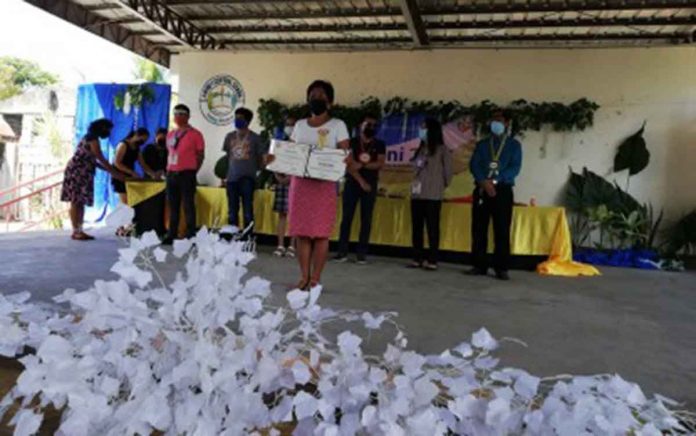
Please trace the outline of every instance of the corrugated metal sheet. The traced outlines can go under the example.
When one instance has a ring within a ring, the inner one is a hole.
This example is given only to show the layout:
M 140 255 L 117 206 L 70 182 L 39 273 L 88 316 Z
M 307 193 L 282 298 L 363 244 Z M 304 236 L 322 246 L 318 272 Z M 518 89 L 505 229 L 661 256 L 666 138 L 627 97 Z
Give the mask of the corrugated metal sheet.
M 696 0 L 494 0 L 416 0 L 416 12 L 423 23 L 427 37 L 427 46 L 436 47 L 474 46 L 481 47 L 560 46 L 564 47 L 685 44 L 694 42 L 696 38 Z M 166 0 L 166 8 L 182 20 L 215 40 L 217 49 L 317 49 L 338 50 L 345 49 L 414 48 L 414 40 L 409 30 L 402 7 L 403 1 L 380 0 L 282 1 L 260 0 L 254 1 L 232 0 Z M 115 22 L 157 44 L 164 45 L 172 52 L 188 49 L 170 30 L 165 32 L 162 25 L 122 6 L 122 0 L 69 0 L 87 8 L 110 22 Z

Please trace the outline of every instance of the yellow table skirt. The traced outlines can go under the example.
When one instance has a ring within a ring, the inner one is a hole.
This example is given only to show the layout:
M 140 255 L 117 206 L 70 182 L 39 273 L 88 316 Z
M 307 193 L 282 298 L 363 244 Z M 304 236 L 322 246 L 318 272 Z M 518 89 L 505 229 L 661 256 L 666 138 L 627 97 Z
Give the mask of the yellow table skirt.
M 540 274 L 569 276 L 588 275 L 598 275 L 599 271 L 594 267 L 572 261 L 572 248 L 569 228 L 564 207 L 514 207 L 511 235 L 511 250 L 513 255 L 528 255 L 549 256 L 548 260 L 539 265 L 537 269 Z M 411 247 L 411 225 L 410 204 L 409 200 L 379 197 L 375 205 L 370 244 L 403 247 Z M 444 203 L 442 208 L 441 239 L 441 249 L 462 252 L 471 252 L 471 204 Z M 225 188 L 198 187 L 196 201 L 197 225 L 218 228 L 227 224 L 227 201 Z M 256 190 L 254 201 L 255 229 L 257 233 L 272 235 L 276 233 L 277 215 L 273 210 L 273 190 Z M 128 204 L 133 206 L 163 191 L 166 187 L 160 182 L 127 182 Z M 351 240 L 357 241 L 360 222 L 357 212 L 352 227 Z M 341 201 L 332 239 L 337 240 L 341 216 Z

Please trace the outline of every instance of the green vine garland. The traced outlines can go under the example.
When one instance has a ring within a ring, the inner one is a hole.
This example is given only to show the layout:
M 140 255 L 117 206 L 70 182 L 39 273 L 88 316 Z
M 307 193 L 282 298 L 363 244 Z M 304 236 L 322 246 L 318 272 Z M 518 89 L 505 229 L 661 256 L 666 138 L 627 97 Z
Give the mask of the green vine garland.
M 497 105 L 488 100 L 469 106 L 463 105 L 458 100 L 446 101 L 415 101 L 401 97 L 394 97 L 383 103 L 376 97 L 368 97 L 355 106 L 347 106 L 337 105 L 332 108 L 332 115 L 345 121 L 351 131 L 358 124 L 365 113 L 371 113 L 383 116 L 398 114 L 409 114 L 422 113 L 437 118 L 443 123 L 455 120 L 466 114 L 472 115 L 475 123 L 480 129 L 489 119 L 495 109 L 503 107 L 511 111 L 513 118 L 513 132 L 518 133 L 530 130 L 538 131 L 546 125 L 558 132 L 567 131 L 582 131 L 593 125 L 594 115 L 599 105 L 585 98 L 580 99 L 568 105 L 557 102 L 529 102 L 523 99 L 516 100 L 506 106 Z M 275 129 L 283 124 L 286 117 L 291 116 L 298 119 L 306 117 L 309 112 L 308 106 L 304 104 L 285 105 L 273 99 L 260 99 L 258 109 L 258 114 L 265 136 L 270 136 Z

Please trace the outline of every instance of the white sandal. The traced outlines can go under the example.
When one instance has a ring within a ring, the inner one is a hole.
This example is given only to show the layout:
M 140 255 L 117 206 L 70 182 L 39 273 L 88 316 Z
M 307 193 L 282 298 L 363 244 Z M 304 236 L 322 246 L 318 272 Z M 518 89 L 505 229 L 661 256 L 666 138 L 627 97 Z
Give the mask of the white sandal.
M 285 253 L 285 256 L 291 258 L 295 258 L 296 254 L 295 249 L 294 247 L 290 246 Z
M 274 256 L 279 257 L 283 257 L 286 253 L 286 251 L 284 247 L 280 246 L 279 245 L 273 253 Z

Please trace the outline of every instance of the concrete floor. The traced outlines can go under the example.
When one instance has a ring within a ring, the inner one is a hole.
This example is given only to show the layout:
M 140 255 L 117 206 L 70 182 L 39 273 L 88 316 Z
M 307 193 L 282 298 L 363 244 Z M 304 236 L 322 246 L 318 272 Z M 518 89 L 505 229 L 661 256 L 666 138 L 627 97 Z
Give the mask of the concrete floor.
M 437 352 L 457 344 L 483 325 L 496 337 L 513 337 L 527 342 L 528 348 L 506 342 L 498 354 L 502 365 L 523 368 L 537 375 L 615 373 L 640 384 L 647 393 L 657 392 L 687 403 L 689 410 L 696 408 L 696 273 L 670 273 L 604 268 L 602 277 L 569 279 L 539 276 L 533 273 L 512 271 L 512 282 L 502 283 L 489 278 L 464 276 L 460 265 L 442 265 L 440 272 L 429 273 L 404 269 L 402 260 L 381 258 L 364 267 L 353 264 L 329 265 L 324 278 L 327 287 L 319 303 L 329 307 L 373 311 L 396 311 L 409 336 L 410 346 L 421 352 Z M 0 236 L 0 292 L 31 291 L 35 300 L 46 301 L 69 286 L 82 291 L 96 279 L 113 277 L 109 270 L 117 255 L 116 249 L 124 245 L 113 237 L 105 235 L 90 243 L 71 242 L 66 234 L 53 232 Z M 259 259 L 251 265 L 251 271 L 273 281 L 274 299 L 282 300 L 286 287 L 295 282 L 298 277 L 295 260 L 272 258 L 267 247 L 261 247 Z M 166 277 L 177 267 L 172 265 L 161 271 Z

